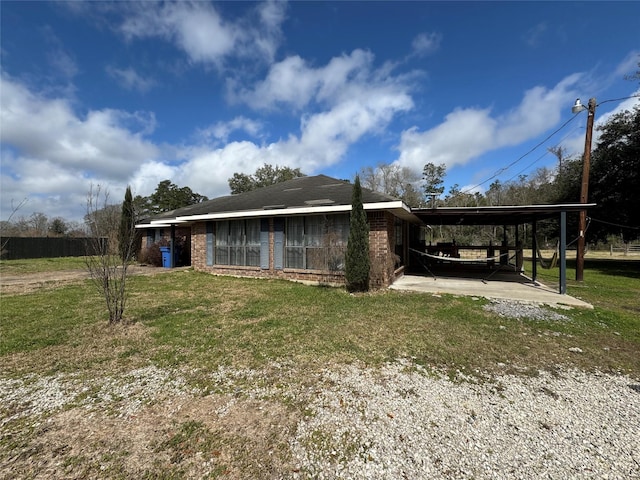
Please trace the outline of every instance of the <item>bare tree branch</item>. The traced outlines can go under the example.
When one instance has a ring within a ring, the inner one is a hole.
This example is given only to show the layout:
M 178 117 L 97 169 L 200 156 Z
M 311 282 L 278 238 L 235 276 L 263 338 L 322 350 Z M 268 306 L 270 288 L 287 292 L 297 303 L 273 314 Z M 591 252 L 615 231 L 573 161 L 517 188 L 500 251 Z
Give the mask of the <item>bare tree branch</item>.
M 133 261 L 135 250 L 135 231 L 134 226 L 135 220 L 132 216 L 130 233 L 124 243 L 119 243 L 119 232 L 121 217 L 119 210 L 108 203 L 109 196 L 108 191 L 102 189 L 100 185 L 96 186 L 92 185 L 87 195 L 86 215 L 85 219 L 90 234 L 85 259 L 85 263 L 90 276 L 99 292 L 103 295 L 109 315 L 109 323 L 113 324 L 122 322 L 127 299 L 126 285 L 127 281 L 128 267 Z M 122 256 L 119 250 L 119 244 L 122 249 Z

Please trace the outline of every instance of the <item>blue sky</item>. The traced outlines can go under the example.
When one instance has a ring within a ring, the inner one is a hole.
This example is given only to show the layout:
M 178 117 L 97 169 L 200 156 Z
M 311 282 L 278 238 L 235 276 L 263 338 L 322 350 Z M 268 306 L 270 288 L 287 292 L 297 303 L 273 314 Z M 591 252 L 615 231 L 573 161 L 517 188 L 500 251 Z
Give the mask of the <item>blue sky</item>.
M 362 167 L 396 163 L 419 173 L 426 162 L 447 164 L 446 185 L 481 190 L 489 186 L 488 178 L 504 181 L 541 166 L 555 167 L 555 158 L 545 148 L 560 145 L 573 155 L 583 151 L 586 114 L 579 115 L 546 143 L 502 173 L 495 175 L 572 118 L 571 107 L 578 96 L 586 104 L 590 96 L 600 101 L 638 95 L 638 83 L 623 79 L 636 71 L 640 56 L 640 2 L 445 2 L 317 2 L 266 3 L 1 2 L 1 66 L 1 219 L 6 219 L 13 203 L 28 199 L 19 215 L 39 212 L 80 221 L 91 183 L 108 189 L 114 202 L 122 200 L 127 183 L 136 194 L 149 195 L 164 178 L 210 197 L 229 193 L 227 180 L 235 172 L 252 173 L 264 163 L 299 168 L 306 174 L 323 174 L 351 180 Z M 612 112 L 638 104 L 638 98 L 605 103 L 596 110 L 597 123 L 604 121 Z

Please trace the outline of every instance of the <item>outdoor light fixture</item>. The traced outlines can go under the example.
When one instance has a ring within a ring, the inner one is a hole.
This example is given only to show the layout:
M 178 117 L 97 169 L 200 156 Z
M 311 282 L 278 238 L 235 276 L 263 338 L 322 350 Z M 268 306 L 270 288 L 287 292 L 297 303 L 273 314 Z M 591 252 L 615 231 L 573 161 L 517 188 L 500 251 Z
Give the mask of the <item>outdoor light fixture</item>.
M 583 169 L 580 196 L 580 203 L 587 204 L 589 175 L 592 135 L 594 122 L 596 103 L 595 97 L 590 99 L 587 106 L 582 105 L 579 97 L 575 102 L 572 108 L 572 113 L 576 114 L 588 109 L 588 113 L 583 160 Z M 579 216 L 579 233 L 577 246 L 576 265 L 576 281 L 583 281 L 584 277 L 584 263 L 585 241 L 586 219 L 586 210 L 581 210 Z
M 587 109 L 581 102 L 579 98 L 577 98 L 572 108 L 572 113 L 575 114 L 579 113 Z

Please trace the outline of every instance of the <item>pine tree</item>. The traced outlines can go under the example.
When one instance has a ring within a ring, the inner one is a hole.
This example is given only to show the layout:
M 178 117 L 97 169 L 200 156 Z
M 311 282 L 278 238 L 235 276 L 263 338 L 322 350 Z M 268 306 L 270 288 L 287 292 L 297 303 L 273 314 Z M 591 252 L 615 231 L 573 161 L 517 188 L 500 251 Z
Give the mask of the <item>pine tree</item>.
M 130 186 L 127 186 L 124 201 L 122 205 L 122 209 L 118 239 L 119 243 L 119 252 L 121 257 L 124 262 L 128 262 L 132 259 L 134 251 L 133 246 L 133 240 L 135 235 L 134 226 L 135 221 L 134 216 L 133 200 Z
M 368 290 L 369 286 L 370 258 L 369 260 L 369 227 L 367 221 L 367 217 L 363 207 L 361 186 L 359 176 L 356 175 L 352 196 L 352 205 L 350 221 L 350 227 L 345 264 L 345 273 L 347 289 L 351 292 L 363 292 Z

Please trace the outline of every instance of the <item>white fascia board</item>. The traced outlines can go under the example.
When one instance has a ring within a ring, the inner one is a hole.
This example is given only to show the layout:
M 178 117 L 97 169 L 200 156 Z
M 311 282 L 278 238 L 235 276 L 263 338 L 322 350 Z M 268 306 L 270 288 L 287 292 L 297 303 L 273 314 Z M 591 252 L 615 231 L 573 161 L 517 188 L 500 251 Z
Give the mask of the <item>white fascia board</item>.
M 135 225 L 136 230 L 137 229 L 144 229 L 159 228 L 170 227 L 171 225 L 172 224 L 160 223 L 155 223 L 153 224 L 139 224 Z
M 519 211 L 534 210 L 542 208 L 552 207 L 558 209 L 566 208 L 575 209 L 596 207 L 596 203 L 571 203 L 567 204 L 541 204 L 519 205 L 500 205 L 488 206 L 466 207 L 437 207 L 433 209 L 427 207 L 416 209 L 417 210 L 451 211 L 457 211 L 461 210 L 474 211 L 472 210 L 481 211 L 504 210 L 512 210 Z
M 248 218 L 278 216 L 305 215 L 323 213 L 338 213 L 351 211 L 351 205 L 326 205 L 322 206 L 302 207 L 276 209 L 267 209 L 226 212 L 177 217 L 178 221 L 188 222 L 238 218 Z M 401 208 L 409 212 L 410 211 L 402 201 L 394 201 L 392 202 L 383 202 L 363 204 L 364 210 L 392 210 Z
M 175 219 L 165 219 L 152 221 L 150 222 L 153 227 L 177 225 L 178 224 L 184 223 L 185 221 L 178 218 L 173 218 Z
M 351 210 L 351 205 L 334 205 L 332 206 L 300 207 L 295 208 L 273 209 L 268 209 L 225 212 L 178 217 L 179 221 L 199 221 L 223 219 L 236 218 L 250 218 L 270 216 L 283 216 L 305 214 L 324 213 L 343 212 Z
M 388 202 L 383 202 L 371 203 L 363 204 L 364 210 L 391 210 L 402 209 L 410 212 L 410 208 L 401 201 L 392 201 Z

